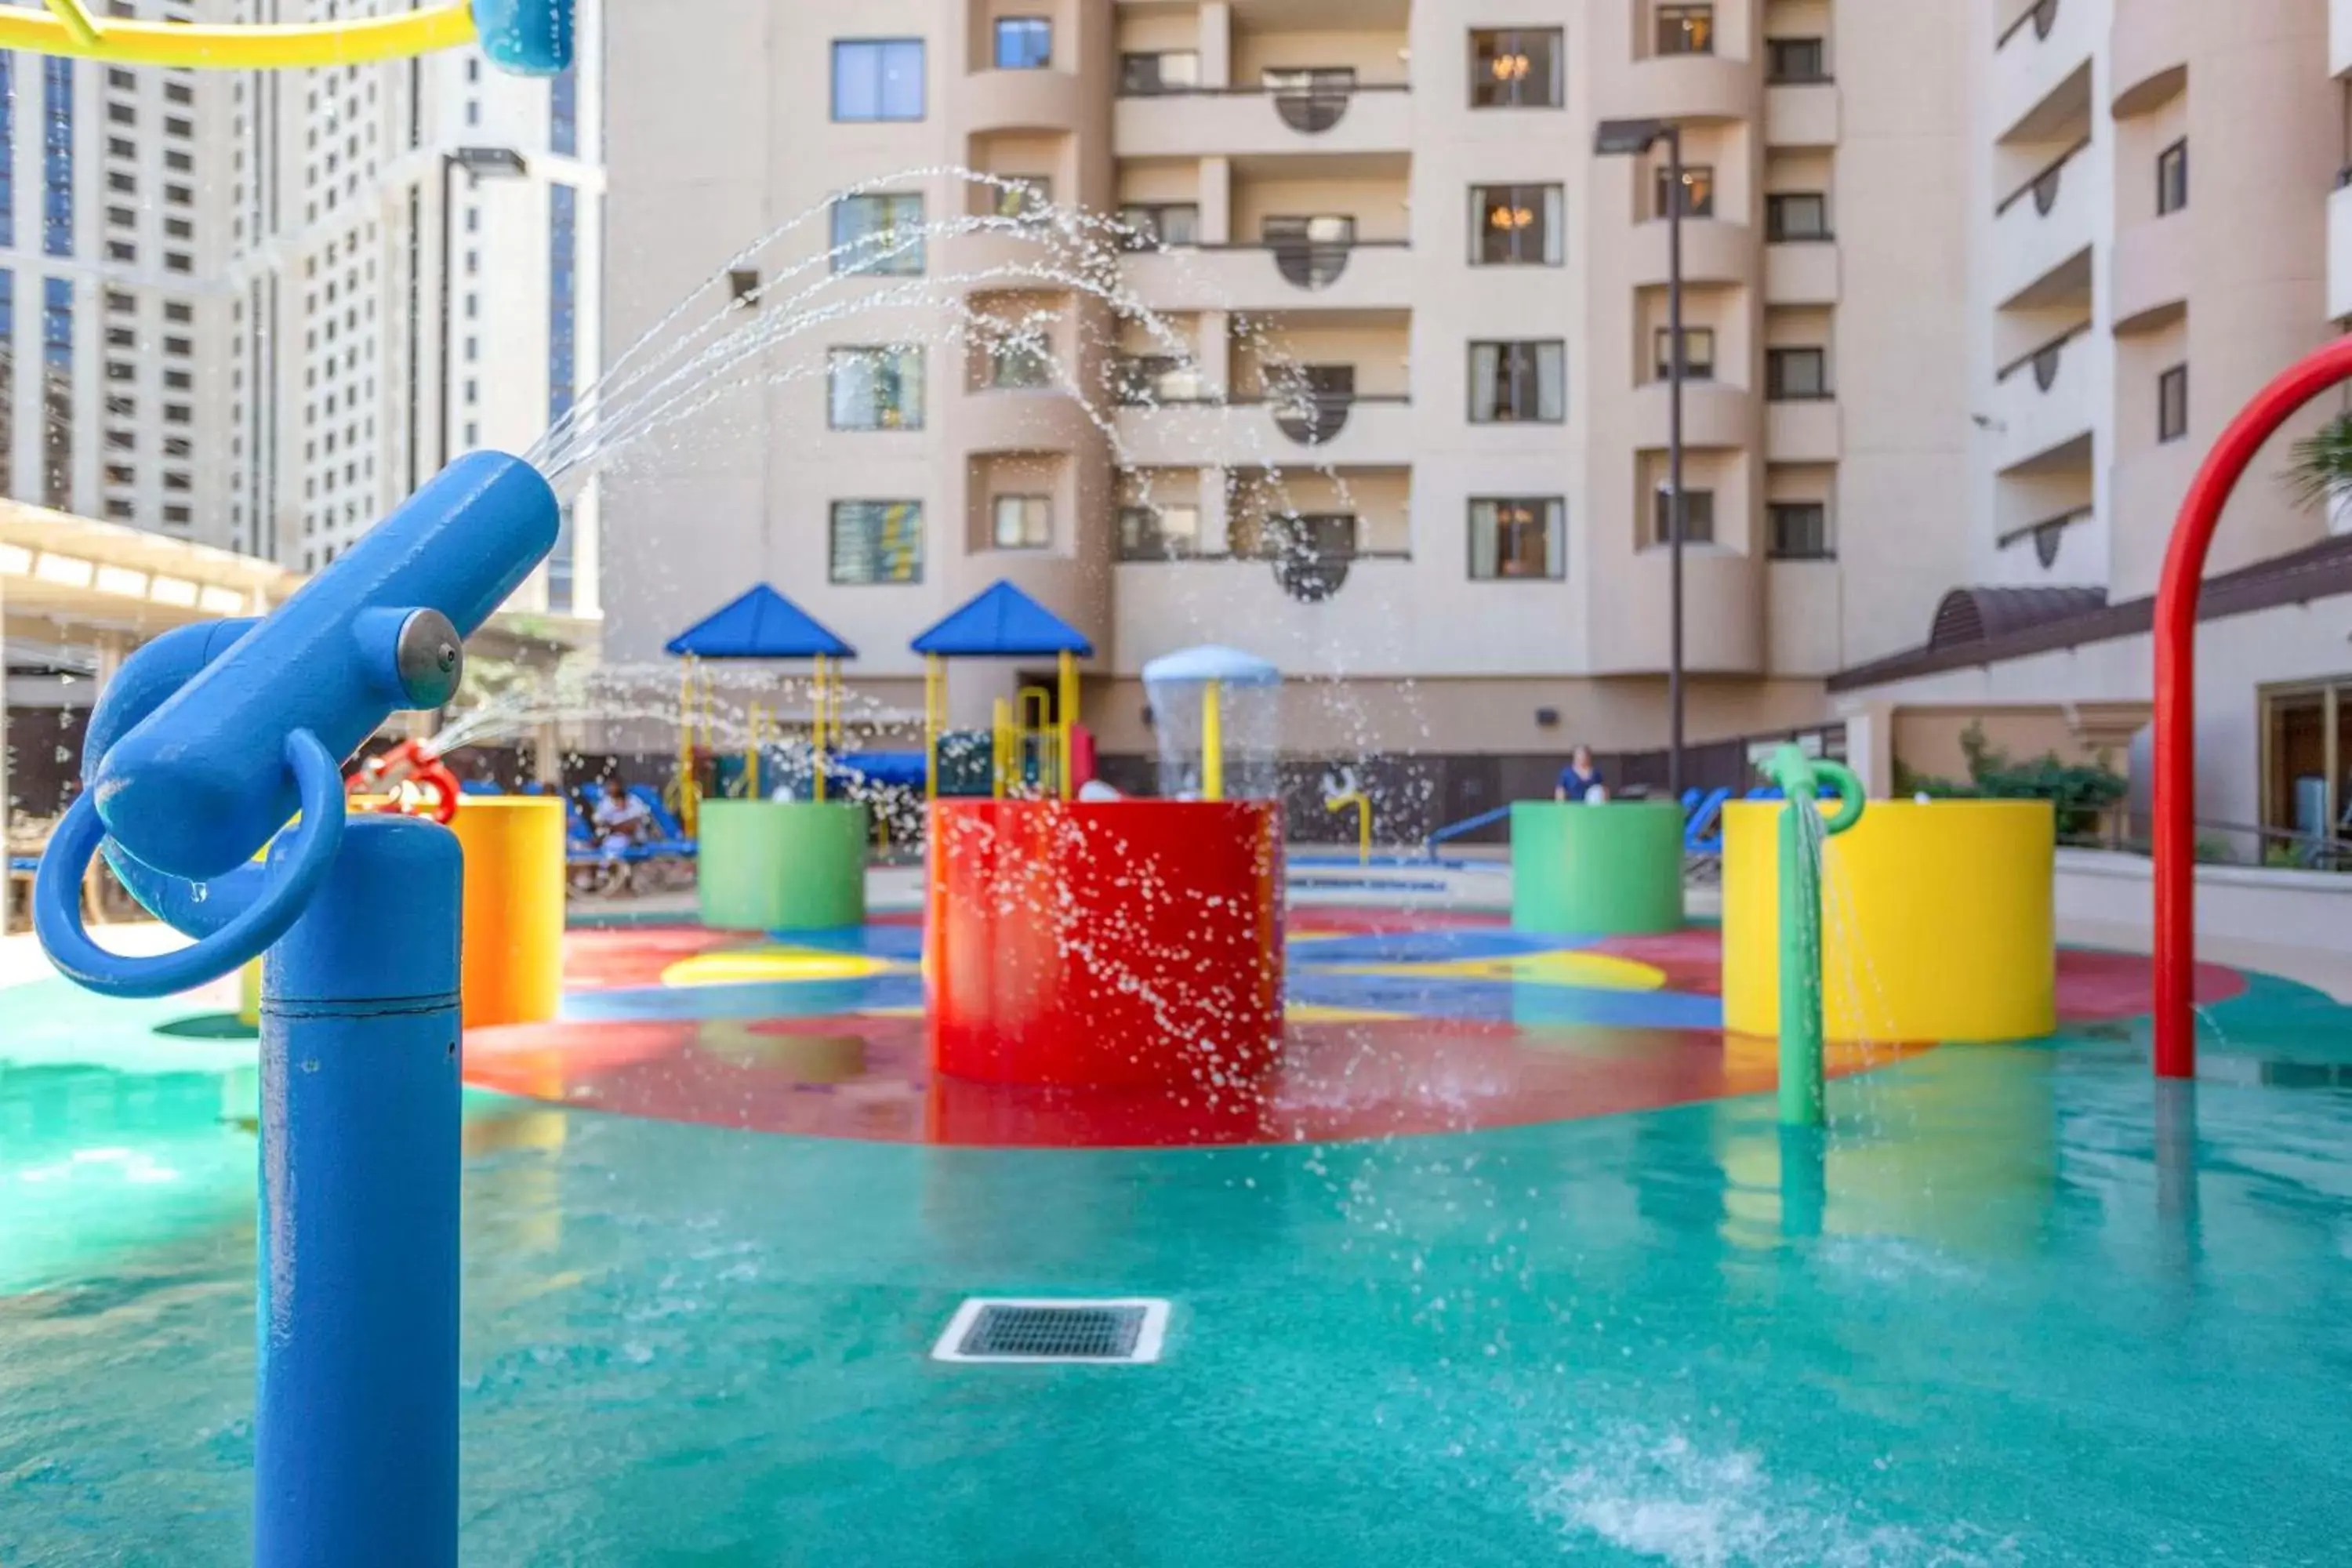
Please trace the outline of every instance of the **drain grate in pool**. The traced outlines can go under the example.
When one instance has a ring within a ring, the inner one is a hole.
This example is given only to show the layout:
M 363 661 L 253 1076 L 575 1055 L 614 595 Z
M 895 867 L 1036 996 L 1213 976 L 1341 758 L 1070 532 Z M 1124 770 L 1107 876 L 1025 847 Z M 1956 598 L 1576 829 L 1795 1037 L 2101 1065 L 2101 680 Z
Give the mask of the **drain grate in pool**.
M 934 1360 L 970 1363 L 1087 1363 L 1107 1364 L 1144 1364 L 1159 1361 L 1165 1339 L 1170 1303 L 1156 1300 L 1024 1300 L 973 1298 L 963 1301 L 933 1350 Z

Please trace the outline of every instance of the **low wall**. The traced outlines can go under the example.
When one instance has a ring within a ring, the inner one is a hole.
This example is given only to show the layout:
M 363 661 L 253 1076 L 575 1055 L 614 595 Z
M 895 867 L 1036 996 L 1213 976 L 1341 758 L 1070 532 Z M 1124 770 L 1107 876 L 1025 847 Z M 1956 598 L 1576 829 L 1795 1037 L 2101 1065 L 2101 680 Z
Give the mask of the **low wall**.
M 2352 954 L 2352 875 L 2230 866 L 2200 866 L 2196 877 L 2196 929 L 2200 939 Z M 2104 851 L 2060 849 L 2055 859 L 2055 913 L 2062 929 L 2073 923 L 2152 932 L 2152 863 L 2147 858 Z

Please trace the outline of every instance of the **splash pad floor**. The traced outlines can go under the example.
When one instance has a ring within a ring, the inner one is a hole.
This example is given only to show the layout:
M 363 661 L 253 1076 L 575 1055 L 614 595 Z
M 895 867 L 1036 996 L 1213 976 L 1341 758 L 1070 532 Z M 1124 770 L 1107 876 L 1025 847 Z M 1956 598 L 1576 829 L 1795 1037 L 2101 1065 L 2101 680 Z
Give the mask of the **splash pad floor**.
M 2062 972 L 2063 1035 L 2030 1045 L 1845 1052 L 1828 1138 L 1784 1140 L 1772 1121 L 1769 1060 L 1718 1032 L 1712 932 L 1577 948 L 1523 939 L 1475 910 L 1376 905 L 1294 909 L 1286 1068 L 1263 1102 L 1187 1105 L 966 1090 L 922 1073 L 916 929 L 898 917 L 821 942 L 771 942 L 657 924 L 574 932 L 563 1019 L 468 1037 L 465 1555 L 478 1563 L 1947 1564 L 2331 1563 L 2339 1548 L 2352 1217 L 2352 1012 L 2286 982 L 2221 968 L 2206 973 L 2208 1078 L 2191 1097 L 2156 1095 L 2147 1077 L 2142 961 L 2071 953 Z M 252 1047 L 195 1029 L 217 999 L 102 1005 L 48 980 L 0 994 L 0 1563 L 241 1563 L 251 1458 Z M 969 1295 L 1164 1297 L 1175 1305 L 1166 1360 L 1149 1368 L 941 1366 L 927 1352 Z

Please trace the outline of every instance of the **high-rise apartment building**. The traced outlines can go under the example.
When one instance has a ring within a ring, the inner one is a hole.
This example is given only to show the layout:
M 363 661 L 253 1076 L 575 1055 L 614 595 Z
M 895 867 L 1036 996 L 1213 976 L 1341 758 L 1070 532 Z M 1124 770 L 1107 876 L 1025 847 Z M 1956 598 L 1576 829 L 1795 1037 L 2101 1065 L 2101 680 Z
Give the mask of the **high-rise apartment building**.
M 243 74 L 222 84 L 226 165 L 220 188 L 228 261 L 216 279 L 226 300 L 226 542 L 309 571 L 321 565 L 454 456 L 482 446 L 521 451 L 563 412 L 596 372 L 603 188 L 601 6 L 581 5 L 576 62 L 555 79 L 506 76 L 470 47 L 410 60 L 310 71 Z M 574 503 L 554 557 L 517 596 L 518 605 L 578 614 L 594 609 L 594 492 Z M 236 0 L 236 20 L 263 23 L 374 14 L 405 0 Z
M 859 645 L 867 682 L 912 676 L 908 637 L 967 594 L 1008 576 L 1076 620 L 1097 643 L 1096 714 L 1110 750 L 1146 749 L 1138 668 L 1170 648 L 1212 639 L 1246 646 L 1348 700 L 1300 705 L 1300 750 L 1352 751 L 1369 731 L 1433 751 L 1547 752 L 1584 735 L 1640 746 L 1665 738 L 1668 207 L 1683 206 L 1689 668 L 1693 730 L 1717 733 L 1810 720 L 1832 671 L 1896 645 L 1966 563 L 1967 406 L 1956 374 L 1967 341 L 1966 96 L 1936 70 L 1964 41 L 1958 9 L 1751 0 L 1717 5 L 1523 0 L 1491 16 L 1403 1 L 880 0 L 857 16 L 738 0 L 719 26 L 762 44 L 713 62 L 646 17 L 614 12 L 613 339 L 630 337 L 774 222 L 863 185 L 843 216 L 854 231 L 882 199 L 934 216 L 992 199 L 934 171 L 958 164 L 1109 215 L 1151 237 L 1120 262 L 1117 284 L 1156 321 L 1052 283 L 974 282 L 901 329 L 929 344 L 902 368 L 924 384 L 920 415 L 887 422 L 828 418 L 823 376 L 786 382 L 727 416 L 739 446 L 701 442 L 632 465 L 607 493 L 646 554 L 620 556 L 609 641 L 634 656 L 758 577 L 769 576 Z M 1008 376 L 942 345 L 960 312 L 1047 319 L 1053 376 Z M 1683 126 L 1684 184 L 1669 189 L 1664 156 L 1597 157 L 1598 120 L 1655 115 Z M 1018 273 L 1034 244 L 1001 232 L 933 246 L 934 274 Z M 801 249 L 822 251 L 841 224 L 809 226 Z M 904 543 L 878 554 L 860 542 L 884 526 Z M 1128 401 L 1104 422 L 1081 404 Z M 697 81 L 701 112 L 675 111 Z
M 598 5 L 581 5 L 575 68 L 551 81 L 499 74 L 473 48 L 343 69 L 231 74 L 0 54 L 0 493 L 318 568 L 454 455 L 479 446 L 527 447 L 593 378 L 601 357 L 602 43 Z M 596 496 L 592 487 L 574 504 L 558 552 L 518 596 L 518 605 L 565 613 L 594 612 Z M 136 6 L 116 1 L 112 14 L 253 25 L 373 14 L 405 0 L 210 0 Z
M 2292 362 L 2336 335 L 2352 300 L 2330 278 L 2346 274 L 2344 197 L 2346 69 L 2352 58 L 2352 4 L 2299 0 L 2219 6 L 2193 0 L 2005 0 L 1965 7 L 1970 29 L 1958 47 L 1969 102 L 1968 347 L 1969 540 L 1967 566 L 1930 620 L 1907 626 L 1906 650 L 1840 673 L 1832 700 L 1875 732 L 1874 750 L 1918 765 L 1937 746 L 1904 739 L 1942 728 L 1944 762 L 1958 760 L 1948 737 L 1977 715 L 2057 707 L 2062 722 L 2042 727 L 2060 753 L 2123 760 L 2153 696 L 2149 609 L 2178 510 L 2205 453 L 2250 397 Z M 2205 598 L 2228 613 L 2200 627 L 2199 816 L 2235 856 L 2259 858 L 2265 846 L 2253 828 L 2315 834 L 2345 817 L 2352 741 L 2347 686 L 2352 541 L 2331 540 L 2327 510 L 2305 504 L 2286 479 L 2293 456 L 2284 437 L 2259 458 L 2221 521 L 2207 572 L 2231 580 Z M 2305 435 L 2344 405 L 2332 397 L 2291 424 L 2286 437 Z
M 1026 199 L 936 173 L 957 164 L 1121 219 L 1147 237 L 1113 267 L 1119 304 L 1020 270 L 1039 247 L 1011 232 L 948 239 L 894 265 L 940 280 L 928 300 L 893 275 L 842 285 L 891 292 L 893 311 L 795 338 L 796 371 L 716 409 L 708 431 L 637 458 L 606 493 L 621 528 L 607 645 L 631 658 L 764 576 L 858 644 L 860 681 L 886 700 L 912 687 L 908 637 L 986 582 L 1008 576 L 1076 620 L 1097 644 L 1088 705 L 1109 752 L 1149 750 L 1139 666 L 1183 643 L 1231 641 L 1315 684 L 1285 736 L 1304 755 L 1377 748 L 1508 756 L 1655 747 L 1666 739 L 1668 366 L 1682 363 L 1689 712 L 1694 740 L 1843 720 L 1884 784 L 1907 714 L 2048 709 L 2063 748 L 2122 752 L 2149 698 L 2144 604 L 2195 461 L 2247 395 L 2352 312 L 2352 208 L 2339 191 L 2347 0 L 2214 6 L 2199 0 L 1522 0 L 1481 13 L 1405 0 L 872 0 L 854 17 L 773 0 L 725 0 L 712 26 L 748 45 L 717 60 L 645 15 L 615 13 L 611 337 L 634 336 L 780 220 L 835 204 L 785 247 L 801 262 L 844 235 Z M 2251 616 L 2210 630 L 2212 809 L 2229 821 L 2276 819 L 2304 768 L 2263 761 L 2333 728 L 2346 626 L 2317 616 L 2293 657 Z M 2326 545 L 2326 520 L 2274 482 L 2250 482 L 2222 528 L 2219 572 Z M 1596 153 L 1596 126 L 1629 117 L 1673 122 L 1685 163 Z M 1017 363 L 955 343 L 958 323 L 1013 316 L 1045 327 Z M 1686 330 L 1667 336 L 1670 213 L 1679 208 Z
M 129 70 L 91 61 L 0 53 L 0 494 L 189 537 L 210 538 L 206 521 L 226 515 L 225 300 L 216 285 L 230 247 L 222 207 L 207 192 L 226 172 L 226 146 L 204 130 L 226 100 L 226 80 L 184 70 Z M 146 13 L 175 20 L 194 19 L 190 5 L 167 4 Z

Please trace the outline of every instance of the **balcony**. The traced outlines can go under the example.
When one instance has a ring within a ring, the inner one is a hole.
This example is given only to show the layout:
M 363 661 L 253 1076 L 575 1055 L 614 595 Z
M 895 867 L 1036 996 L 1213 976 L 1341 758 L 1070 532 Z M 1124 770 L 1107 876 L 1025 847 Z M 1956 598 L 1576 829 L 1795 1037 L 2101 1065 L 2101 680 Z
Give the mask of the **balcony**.
M 1751 447 L 1757 435 L 1754 395 L 1746 388 L 1710 380 L 1685 379 L 1683 389 L 1683 436 L 1685 447 L 1738 449 Z M 1634 447 L 1648 450 L 1664 450 L 1669 446 L 1671 387 L 1664 380 L 1652 380 L 1632 389 L 1629 426 Z
M 2338 187 L 2330 195 L 2327 210 L 2328 234 L 2328 315 L 2338 321 L 2352 314 L 2352 168 L 2338 176 Z
M 1113 639 L 1122 674 L 1158 655 L 1206 641 L 1229 642 L 1261 652 L 1294 676 L 1426 672 L 1443 649 L 1465 641 L 1458 606 L 1438 601 L 1411 559 L 1402 554 L 1359 555 L 1333 563 L 1338 584 L 1305 610 L 1292 587 L 1278 579 L 1276 566 L 1265 561 L 1223 555 L 1168 562 L 1123 562 L 1117 570 Z
M 967 452 L 1094 451 L 1101 437 L 1083 402 L 1072 393 L 1058 386 L 1018 389 L 987 388 L 967 392 L 955 405 L 950 426 L 954 442 Z
M 2100 41 L 2101 7 L 2086 0 L 2037 0 L 2018 9 L 1999 37 L 1990 88 L 1990 122 L 1997 128 L 1996 141 L 2011 142 L 2045 139 L 2064 124 L 2089 112 L 2091 65 Z
M 1682 223 L 1683 276 L 1688 284 L 1748 285 L 1753 281 L 1757 266 L 1756 233 L 1746 225 L 1710 217 L 1685 217 Z M 1664 287 L 1669 279 L 1670 223 L 1657 218 L 1634 224 L 1628 238 L 1627 266 L 1630 281 L 1636 287 Z
M 1652 117 L 1690 123 L 1754 119 L 1761 89 L 1760 70 L 1754 61 L 1705 53 L 1653 56 L 1596 74 L 1595 88 L 1599 118 Z
M 1840 115 L 1836 86 L 1827 81 L 1768 85 L 1765 94 L 1766 144 L 1778 147 L 1824 147 L 1835 145 L 1839 139 Z
M 2114 329 L 2118 334 L 2147 330 L 2161 325 L 2186 307 L 2189 281 L 2190 241 L 2187 226 L 2168 216 L 2138 221 L 2116 234 L 2112 252 L 2110 300 Z
M 2090 467 L 2096 391 L 2090 322 L 2086 321 L 2004 366 L 1998 374 L 1991 427 L 1996 438 L 1996 469 L 2002 474 L 2053 473 Z
M 2001 199 L 1995 210 L 1993 296 L 2004 309 L 2053 301 L 2075 270 L 2087 270 L 2087 257 L 2097 227 L 2102 185 L 2089 154 L 2090 141 L 2086 136 Z
M 1085 129 L 1089 84 L 1071 72 L 1050 69 L 991 69 L 973 72 L 964 79 L 954 97 L 960 129 L 966 135 L 1031 131 L 1073 132 Z
M 1139 302 L 1158 310 L 1210 309 L 1272 312 L 1305 309 L 1410 309 L 1413 300 L 1411 251 L 1406 241 L 1356 241 L 1352 242 L 1292 241 L 1173 248 L 1136 254 L 1125 259 L 1127 282 Z
M 1771 462 L 1821 464 L 1837 462 L 1841 457 L 1841 422 L 1838 405 L 1833 398 L 1821 397 L 1775 401 L 1766 405 L 1766 451 Z
M 1410 151 L 1412 108 L 1408 87 L 1382 82 L 1341 89 L 1193 89 L 1121 97 L 1114 107 L 1115 144 L 1125 157 L 1264 156 L 1306 153 L 1391 153 Z
M 2109 74 L 2111 111 L 2117 119 L 2143 112 L 2161 104 L 2186 86 L 2190 43 L 2191 8 L 2199 0 L 2114 0 L 2114 16 L 2110 33 Z
M 1412 412 L 1406 397 L 1323 397 L 1305 405 L 1289 400 L 1216 401 L 1122 406 L 1114 415 L 1113 427 L 1121 464 L 1128 467 L 1185 468 L 1210 466 L 1376 466 L 1411 449 L 1414 442 Z
M 2000 586 L 2065 586 L 2106 587 L 2108 564 L 2104 529 L 2099 527 L 2095 508 L 2087 503 L 2067 506 L 1997 535 L 1990 584 Z

